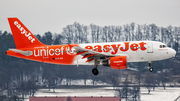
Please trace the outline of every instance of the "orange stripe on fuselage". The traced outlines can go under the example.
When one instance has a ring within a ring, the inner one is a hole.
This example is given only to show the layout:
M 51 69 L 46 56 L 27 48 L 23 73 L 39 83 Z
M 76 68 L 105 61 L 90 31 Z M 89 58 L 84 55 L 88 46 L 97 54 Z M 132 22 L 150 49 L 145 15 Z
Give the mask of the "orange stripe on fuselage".
M 30 48 L 23 48 L 18 50 L 28 51 L 26 50 L 34 52 L 33 53 L 32 55 L 28 56 L 26 56 L 22 54 L 13 52 L 14 51 L 9 50 L 7 51 L 7 55 L 9 55 L 22 58 L 25 59 L 33 60 L 35 61 L 44 62 L 58 64 L 73 64 L 76 54 L 73 52 L 71 52 L 71 50 L 69 46 L 67 45 L 56 45 L 48 46 L 48 45 L 46 46 Z M 72 46 L 78 46 L 77 44 L 73 44 Z

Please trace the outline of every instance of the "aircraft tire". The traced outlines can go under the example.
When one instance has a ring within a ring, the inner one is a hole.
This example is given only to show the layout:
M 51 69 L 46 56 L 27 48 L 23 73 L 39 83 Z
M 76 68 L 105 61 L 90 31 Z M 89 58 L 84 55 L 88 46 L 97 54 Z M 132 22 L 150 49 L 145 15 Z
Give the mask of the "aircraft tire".
M 154 69 L 151 67 L 149 69 L 150 72 L 153 72 Z
M 99 73 L 99 72 L 97 68 L 93 68 L 95 69 L 92 69 L 92 73 L 95 75 L 98 75 Z

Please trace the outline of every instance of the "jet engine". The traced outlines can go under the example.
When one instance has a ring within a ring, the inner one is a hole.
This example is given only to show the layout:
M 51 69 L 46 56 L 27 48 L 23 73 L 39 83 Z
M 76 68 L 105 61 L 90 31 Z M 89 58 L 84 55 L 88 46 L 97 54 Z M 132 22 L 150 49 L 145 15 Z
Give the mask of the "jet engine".
M 126 69 L 127 67 L 127 57 L 125 56 L 117 56 L 113 57 L 108 57 L 110 58 L 104 61 L 102 61 L 102 65 L 105 66 L 109 66 L 114 69 Z

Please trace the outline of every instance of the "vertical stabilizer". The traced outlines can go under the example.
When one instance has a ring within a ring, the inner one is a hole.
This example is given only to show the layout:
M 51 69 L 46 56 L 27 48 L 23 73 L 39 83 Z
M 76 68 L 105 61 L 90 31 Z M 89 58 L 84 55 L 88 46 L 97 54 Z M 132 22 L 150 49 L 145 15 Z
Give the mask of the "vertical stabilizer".
M 43 44 L 29 31 L 18 18 L 8 18 L 9 23 L 13 36 L 16 46 L 17 49 L 22 48 L 26 48 L 30 47 L 29 48 L 38 46 L 42 46 L 45 44 Z

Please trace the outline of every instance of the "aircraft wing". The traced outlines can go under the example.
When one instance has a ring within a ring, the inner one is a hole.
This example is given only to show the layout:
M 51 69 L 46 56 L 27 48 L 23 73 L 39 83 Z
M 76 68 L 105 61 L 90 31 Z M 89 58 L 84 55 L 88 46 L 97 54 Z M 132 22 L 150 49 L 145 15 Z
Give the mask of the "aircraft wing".
M 90 50 L 89 49 L 85 49 L 81 47 L 77 46 L 73 46 L 72 49 L 73 47 L 76 51 L 77 55 L 82 55 L 83 56 L 82 59 L 87 58 L 87 61 L 85 62 L 89 62 L 95 59 L 96 58 L 103 60 L 109 59 L 107 58 L 109 57 L 113 57 L 118 55 L 106 54 L 102 53 Z

